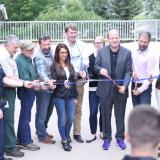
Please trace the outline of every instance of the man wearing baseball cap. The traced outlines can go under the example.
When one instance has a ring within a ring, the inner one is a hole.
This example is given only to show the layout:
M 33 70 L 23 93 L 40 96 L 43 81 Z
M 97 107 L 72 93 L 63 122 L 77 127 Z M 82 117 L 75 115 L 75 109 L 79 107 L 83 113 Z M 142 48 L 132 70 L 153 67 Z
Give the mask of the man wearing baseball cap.
M 21 87 L 23 88 L 18 88 L 17 95 L 18 93 L 18 98 L 20 99 L 21 103 L 21 109 L 19 119 L 17 135 L 17 143 L 21 148 L 22 149 L 33 151 L 39 150 L 41 148 L 33 143 L 31 136 L 30 122 L 31 120 L 31 111 L 35 98 L 35 90 L 32 88 L 28 89 L 28 88 Z M 34 51 L 34 44 L 30 41 L 23 41 L 20 45 L 21 54 L 18 55 L 16 59 L 17 66 L 19 74 L 20 79 L 34 82 L 35 78 L 35 72 L 34 67 L 32 63 L 32 59 Z

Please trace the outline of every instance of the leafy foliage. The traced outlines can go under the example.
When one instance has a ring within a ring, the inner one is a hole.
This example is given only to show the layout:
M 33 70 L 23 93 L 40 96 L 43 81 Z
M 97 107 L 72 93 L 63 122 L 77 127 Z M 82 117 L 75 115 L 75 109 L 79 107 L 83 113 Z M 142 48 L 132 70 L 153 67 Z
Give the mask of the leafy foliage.
M 142 6 L 142 4 L 140 0 L 120 0 L 122 1 L 116 0 L 108 0 L 108 8 L 109 18 L 112 19 L 118 19 L 127 20 L 132 19 L 132 18 L 140 13 Z
M 151 19 L 158 18 L 156 19 L 160 18 L 160 13 L 159 15 L 160 11 L 160 1 L 158 0 L 145 0 L 144 5 L 145 13 L 146 17 Z
M 49 8 L 47 12 L 41 13 L 37 18 L 37 20 L 58 20 L 62 21 L 67 20 L 95 20 L 99 19 L 98 20 L 102 19 L 101 17 L 96 15 L 93 11 L 86 11 L 81 1 L 77 0 L 69 0 L 67 1 L 66 2 L 62 7 L 56 10 L 52 10 L 54 9 L 51 7 Z
M 86 7 L 87 10 L 91 10 L 97 14 L 97 15 L 101 16 L 106 19 L 107 17 L 108 19 L 108 0 L 91 0 L 84 2 L 87 4 Z
M 1 3 L 5 4 L 6 8 L 7 8 L 8 16 L 9 20 L 15 20 L 19 21 L 28 20 L 33 20 L 38 16 L 40 12 L 44 10 L 44 8 L 52 2 L 52 6 L 54 5 L 56 7 L 58 5 L 60 0 L 53 0 L 55 1 L 47 0 L 1 0 Z

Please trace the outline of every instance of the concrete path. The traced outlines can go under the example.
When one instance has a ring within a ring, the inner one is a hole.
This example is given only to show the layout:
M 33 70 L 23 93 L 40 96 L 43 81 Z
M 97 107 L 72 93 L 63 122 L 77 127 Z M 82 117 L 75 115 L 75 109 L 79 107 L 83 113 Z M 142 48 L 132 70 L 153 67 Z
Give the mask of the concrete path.
M 112 120 L 113 137 L 112 144 L 110 150 L 103 150 L 102 151 L 101 146 L 103 142 L 99 137 L 99 131 L 97 134 L 97 140 L 92 143 L 88 144 L 86 143 L 80 144 L 73 140 L 72 141 L 72 151 L 70 152 L 66 152 L 62 149 L 61 142 L 57 126 L 57 117 L 55 108 L 51 119 L 49 123 L 48 132 L 54 135 L 55 141 L 56 139 L 56 144 L 48 144 L 50 145 L 39 143 L 35 134 L 35 129 L 34 125 L 35 117 L 35 103 L 32 112 L 32 123 L 31 121 L 32 133 L 33 139 L 35 144 L 39 145 L 42 148 L 38 151 L 24 151 L 26 155 L 22 158 L 14 158 L 14 160 L 19 160 L 17 159 L 26 160 L 81 160 L 85 159 L 92 160 L 121 160 L 124 155 L 129 153 L 130 151 L 130 147 L 128 143 L 127 148 L 124 152 L 124 150 L 120 150 L 116 145 L 115 138 L 114 140 L 115 128 L 115 123 L 114 114 Z M 88 138 L 90 133 L 89 126 L 89 122 L 88 118 L 89 116 L 88 95 L 88 84 L 86 84 L 85 87 L 85 92 L 83 104 L 82 128 L 82 135 L 84 139 Z M 15 122 L 15 127 L 17 130 L 17 125 L 20 107 L 19 101 L 18 99 L 16 103 Z M 127 104 L 126 117 L 126 122 L 129 113 L 132 109 L 132 106 L 131 99 L 129 96 Z M 157 107 L 154 90 L 153 93 L 152 104 L 156 107 Z

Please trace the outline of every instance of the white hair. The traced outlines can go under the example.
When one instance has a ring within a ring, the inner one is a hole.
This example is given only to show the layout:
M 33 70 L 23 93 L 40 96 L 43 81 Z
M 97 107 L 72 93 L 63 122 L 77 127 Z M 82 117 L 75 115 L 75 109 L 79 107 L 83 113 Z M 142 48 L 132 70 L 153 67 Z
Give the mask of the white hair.
M 5 42 L 6 45 L 15 44 L 20 44 L 20 42 L 19 38 L 15 35 L 8 35 L 7 37 L 6 35 Z

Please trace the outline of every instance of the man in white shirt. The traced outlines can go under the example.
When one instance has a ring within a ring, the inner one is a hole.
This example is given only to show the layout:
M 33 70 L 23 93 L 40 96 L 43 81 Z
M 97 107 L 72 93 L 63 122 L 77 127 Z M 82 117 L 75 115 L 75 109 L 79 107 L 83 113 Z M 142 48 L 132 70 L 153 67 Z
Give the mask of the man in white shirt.
M 133 66 L 133 73 L 132 77 L 133 81 L 132 86 L 132 98 L 133 106 L 140 104 L 151 104 L 151 100 L 152 84 L 152 80 L 145 78 L 152 78 L 152 77 L 154 74 L 155 70 L 155 66 L 156 60 L 152 50 L 149 46 L 149 45 L 151 38 L 151 34 L 148 32 L 141 32 L 140 34 L 139 32 L 138 48 L 137 48 L 132 52 Z
M 70 51 L 71 58 L 71 62 L 73 65 L 76 73 L 77 81 L 77 90 L 78 94 L 76 107 L 75 108 L 75 112 L 74 127 L 73 132 L 74 138 L 77 142 L 82 143 L 85 141 L 81 138 L 81 124 L 82 106 L 84 90 L 84 83 L 78 83 L 80 82 L 86 77 L 86 73 L 85 70 L 86 70 L 89 63 L 88 56 L 86 50 L 86 44 L 83 42 L 77 39 L 77 28 L 75 25 L 71 24 L 65 28 L 66 37 L 67 37 L 65 41 L 64 42 L 68 47 Z

